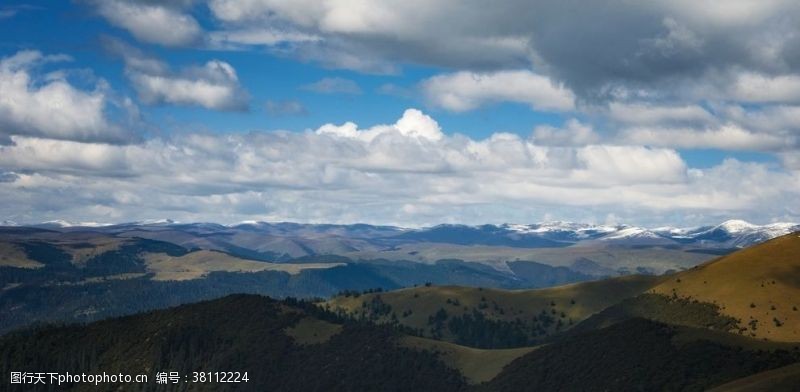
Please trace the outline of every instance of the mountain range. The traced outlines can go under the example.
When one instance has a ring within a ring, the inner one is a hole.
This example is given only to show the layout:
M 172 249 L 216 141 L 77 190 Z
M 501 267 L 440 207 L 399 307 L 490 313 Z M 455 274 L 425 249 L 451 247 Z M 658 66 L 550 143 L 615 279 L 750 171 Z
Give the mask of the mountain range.
M 800 280 L 796 279 L 800 270 L 800 233 L 792 233 L 737 251 L 684 271 L 658 276 L 625 276 L 534 290 L 499 290 L 477 287 L 423 285 L 395 290 L 348 291 L 327 300 L 272 299 L 255 295 L 238 295 L 82 325 L 36 327 L 0 336 L 0 372 L 45 370 L 91 373 L 110 372 L 152 373 L 171 370 L 187 376 L 199 370 L 248 372 L 248 382 L 232 384 L 196 384 L 185 381 L 177 390 L 370 391 L 374 390 L 511 391 L 543 390 L 686 391 L 794 391 L 800 381 Z M 89 390 L 95 386 L 72 384 L 61 386 L 67 390 Z M 158 390 L 159 386 L 152 383 L 129 386 L 138 390 Z M 100 389 L 115 390 L 119 385 L 107 384 Z
M 471 225 L 447 224 L 421 228 L 408 228 L 393 226 L 379 226 L 364 224 L 338 225 L 328 224 L 303 224 L 287 222 L 276 223 L 252 221 L 226 225 L 210 223 L 181 223 L 166 219 L 148 221 L 114 224 L 87 222 L 76 223 L 59 220 L 23 226 L 60 230 L 78 230 L 90 228 L 102 232 L 119 232 L 138 228 L 148 231 L 158 231 L 167 228 L 176 228 L 206 234 L 222 234 L 240 231 L 248 231 L 272 235 L 293 236 L 336 236 L 357 239 L 437 242 L 459 244 L 504 245 L 522 247 L 539 247 L 566 246 L 580 242 L 597 240 L 634 244 L 638 243 L 663 245 L 672 243 L 691 244 L 722 248 L 742 248 L 799 230 L 800 224 L 785 222 L 758 225 L 734 219 L 714 225 L 684 228 L 668 227 L 646 228 L 622 224 L 608 225 L 555 221 L 530 224 Z M 22 226 L 12 222 L 4 221 L 4 226 Z
M 39 322 L 89 321 L 237 293 L 251 293 L 277 297 L 328 298 L 342 291 L 372 289 L 392 290 L 428 284 L 469 286 L 502 289 L 533 289 L 635 274 L 657 276 L 689 269 L 740 248 L 798 229 L 794 224 L 753 225 L 740 221 L 730 221 L 714 226 L 686 229 L 665 228 L 649 229 L 621 225 L 617 226 L 556 222 L 525 225 L 442 225 L 418 229 L 360 224 L 346 225 L 250 222 L 231 225 L 208 223 L 182 223 L 167 220 L 109 225 L 73 225 L 62 221 L 36 225 L 0 227 L 0 312 L 7 315 L 0 320 L 0 332 Z

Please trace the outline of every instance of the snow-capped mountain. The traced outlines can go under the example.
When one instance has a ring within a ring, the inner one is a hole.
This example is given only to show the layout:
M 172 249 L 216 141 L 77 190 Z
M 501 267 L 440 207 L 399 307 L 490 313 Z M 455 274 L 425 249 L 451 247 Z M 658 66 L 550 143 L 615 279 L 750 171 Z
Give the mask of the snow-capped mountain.
M 731 247 L 745 247 L 793 232 L 800 231 L 800 224 L 794 223 L 776 223 L 758 226 L 741 220 L 729 220 L 716 226 L 705 228 L 701 228 L 686 234 L 686 236 L 701 243 L 723 243 Z
M 73 222 L 65 220 L 53 220 L 40 223 L 41 224 L 30 225 L 34 227 L 53 228 L 61 228 L 84 227 L 103 227 L 110 226 L 114 225 L 109 223 L 91 222 Z
M 654 231 L 639 227 L 623 227 L 600 238 L 599 240 L 608 243 L 627 245 L 650 245 L 654 246 L 659 245 L 668 245 L 675 242 L 671 238 L 658 234 Z
M 600 225 L 560 221 L 531 224 L 511 224 L 474 226 L 458 225 L 441 225 L 428 228 L 413 230 L 405 236 L 420 240 L 435 242 L 532 247 L 568 246 L 576 243 L 591 242 L 624 246 L 640 245 L 661 246 L 681 244 L 715 248 L 742 248 L 783 235 L 800 230 L 800 223 L 776 223 L 765 225 L 756 225 L 740 220 L 730 220 L 714 226 L 687 228 L 662 227 L 651 229 L 626 225 Z
M 607 234 L 616 232 L 619 228 L 614 226 L 588 224 L 571 222 L 555 221 L 527 225 L 517 224 L 505 224 L 500 226 L 501 228 L 525 235 L 526 234 L 536 235 L 548 239 L 560 241 L 576 241 L 597 238 Z
M 662 227 L 651 229 L 626 225 L 604 225 L 557 221 L 529 224 L 471 225 L 447 224 L 413 229 L 390 226 L 377 226 L 365 224 L 340 225 L 326 224 L 305 224 L 285 222 L 245 222 L 229 225 L 221 225 L 213 223 L 182 223 L 165 219 L 134 222 L 114 225 L 92 222 L 77 223 L 61 220 L 50 221 L 30 226 L 42 228 L 75 231 L 84 227 L 112 232 L 134 228 L 145 230 L 181 230 L 200 233 L 213 233 L 231 235 L 246 232 L 249 238 L 266 237 L 289 237 L 301 239 L 332 237 L 347 239 L 357 238 L 378 245 L 422 242 L 531 248 L 552 247 L 564 247 L 579 244 L 595 244 L 619 246 L 659 246 L 680 245 L 704 248 L 742 248 L 783 235 L 800 230 L 800 223 L 775 223 L 764 225 L 756 225 L 740 220 L 728 220 L 718 225 L 688 228 Z

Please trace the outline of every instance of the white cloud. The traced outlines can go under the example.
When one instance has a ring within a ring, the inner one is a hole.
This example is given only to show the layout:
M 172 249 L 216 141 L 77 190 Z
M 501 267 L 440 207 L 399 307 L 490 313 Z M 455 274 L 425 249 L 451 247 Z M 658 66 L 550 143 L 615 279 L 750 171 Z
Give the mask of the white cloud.
M 198 43 L 202 37 L 203 31 L 197 21 L 190 15 L 181 10 L 183 4 L 160 4 L 153 2 L 146 2 L 131 0 L 98 0 L 93 2 L 100 14 L 112 24 L 128 31 L 138 40 L 149 43 L 154 43 L 169 46 L 185 46 Z
M 771 76 L 750 72 L 738 73 L 726 92 L 724 96 L 731 100 L 742 102 L 788 102 L 795 103 L 800 102 L 800 75 L 794 74 Z
M 519 32 L 486 32 L 483 27 L 491 26 L 489 19 L 497 21 L 503 20 L 502 12 L 489 12 L 483 7 L 470 7 L 452 0 L 430 2 L 393 0 L 380 2 L 329 0 L 316 1 L 224 0 L 211 0 L 208 5 L 214 16 L 227 25 L 245 28 L 274 25 L 289 26 L 293 29 L 323 38 L 321 42 L 310 45 L 298 45 L 298 51 L 303 58 L 310 58 L 332 66 L 371 71 L 389 71 L 385 65 L 399 59 L 401 62 L 450 64 L 470 64 L 474 66 L 502 67 L 504 63 L 512 62 L 520 66 L 528 65 L 532 52 L 529 46 L 529 35 Z
M 105 112 L 109 105 L 108 90 L 104 82 L 98 82 L 93 91 L 85 91 L 74 87 L 66 78 L 67 72 L 51 72 L 43 76 L 35 75 L 36 68 L 45 63 L 69 60 L 69 57 L 61 55 L 47 56 L 37 51 L 20 51 L 14 55 L 0 59 L 0 135 L 26 135 L 71 140 L 117 142 L 130 141 L 133 137 L 121 127 L 108 119 Z
M 529 105 L 532 109 L 541 110 L 569 111 L 574 108 L 575 97 L 568 89 L 544 76 L 525 70 L 503 71 L 491 73 L 474 73 L 465 71 L 434 76 L 422 82 L 422 89 L 427 99 L 434 105 L 453 111 L 461 112 L 471 110 L 487 104 L 503 102 L 515 102 Z
M 302 89 L 319 93 L 328 94 L 360 94 L 362 93 L 361 89 L 355 81 L 338 77 L 327 77 L 315 82 L 301 87 Z
M 571 119 L 566 122 L 562 128 L 558 128 L 546 125 L 537 126 L 534 130 L 532 140 L 537 144 L 557 146 L 576 146 L 600 143 L 601 139 L 600 135 L 595 132 L 590 125 L 582 123 L 575 119 Z
M 196 65 L 185 67 L 177 72 L 172 71 L 166 63 L 146 55 L 139 50 L 115 39 L 105 39 L 103 43 L 107 50 L 122 57 L 126 64 L 126 74 L 142 102 L 149 104 L 166 103 L 180 105 L 193 105 L 215 110 L 247 110 L 249 97 L 246 91 L 240 85 L 236 71 L 229 63 L 219 60 L 211 60 L 202 65 Z
M 731 121 L 741 124 L 746 127 L 752 129 L 773 134 L 781 134 L 788 135 L 800 133 L 800 106 L 788 105 L 765 106 L 760 108 L 746 108 L 739 105 L 730 105 L 723 108 L 724 116 Z
M 238 84 L 238 80 L 235 70 L 228 63 L 218 60 L 212 60 L 201 66 L 191 67 L 183 70 L 179 75 L 165 75 L 151 74 L 134 71 L 130 73 L 129 77 L 141 100 L 149 104 L 166 103 L 182 105 L 196 105 L 215 110 L 243 110 L 247 108 L 247 96 Z
M 578 174 L 585 175 L 587 179 L 603 178 L 603 186 L 618 184 L 676 183 L 684 180 L 687 167 L 678 154 L 674 150 L 636 146 L 622 146 L 590 145 L 577 150 L 577 159 L 585 165 L 585 169 Z
M 396 123 L 392 125 L 378 125 L 365 130 L 359 130 L 357 125 L 352 122 L 348 122 L 339 126 L 332 124 L 325 124 L 318 129 L 316 133 L 322 135 L 333 135 L 341 137 L 361 139 L 369 142 L 382 135 L 390 133 L 396 133 L 406 137 L 436 141 L 442 139 L 444 136 L 439 125 L 434 119 L 427 115 L 416 109 L 407 109 Z
M 733 73 L 760 75 L 773 81 L 743 79 L 739 97 L 772 102 L 786 98 L 795 100 L 789 89 L 778 85 L 800 74 L 796 40 L 800 30 L 795 22 L 800 14 L 798 2 L 788 0 L 769 0 L 756 2 L 745 0 L 726 1 L 656 0 L 638 7 L 629 7 L 623 2 L 608 0 L 587 5 L 573 0 L 558 3 L 511 0 L 494 1 L 490 8 L 479 2 L 386 0 L 379 3 L 357 0 L 282 1 L 278 0 L 209 0 L 210 14 L 228 28 L 249 29 L 275 26 L 317 37 L 319 41 L 299 44 L 286 52 L 331 66 L 374 71 L 390 71 L 406 64 L 424 64 L 451 70 L 467 70 L 473 72 L 495 72 L 512 69 L 536 69 L 538 73 L 561 82 L 577 95 L 588 100 L 613 98 L 613 93 L 620 89 L 670 96 L 690 94 L 676 87 L 696 84 L 714 75 Z M 774 93 L 759 89 L 753 85 L 776 87 Z
M 717 127 L 704 129 L 686 128 L 633 127 L 620 132 L 620 141 L 636 145 L 643 145 L 660 146 L 676 148 L 709 148 L 746 151 L 759 150 L 763 151 L 778 150 L 796 144 L 796 138 L 751 132 L 734 124 L 728 124 Z
M 456 221 L 470 223 L 541 220 L 545 214 L 574 220 L 603 219 L 611 213 L 627 223 L 660 224 L 680 216 L 739 216 L 746 219 L 792 215 L 787 206 L 800 195 L 800 174 L 773 170 L 763 165 L 729 161 L 709 169 L 690 169 L 673 149 L 595 144 L 577 147 L 542 146 L 512 134 L 497 133 L 483 140 L 443 134 L 435 120 L 412 108 L 393 124 L 359 128 L 356 124 L 325 125 L 312 132 L 257 132 L 242 134 L 181 134 L 126 146 L 49 140 L 15 135 L 13 145 L 0 147 L 0 169 L 15 174 L 0 184 L 0 215 L 23 222 L 60 218 L 104 221 L 168 217 L 184 220 L 236 221 L 245 219 L 422 224 Z M 49 197 L 56 191 L 61 197 Z

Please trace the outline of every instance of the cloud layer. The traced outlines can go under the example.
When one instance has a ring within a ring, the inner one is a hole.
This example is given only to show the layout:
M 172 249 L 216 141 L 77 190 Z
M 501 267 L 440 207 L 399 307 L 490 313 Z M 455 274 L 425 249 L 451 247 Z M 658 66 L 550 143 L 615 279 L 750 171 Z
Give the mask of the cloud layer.
M 633 6 L 622 0 L 605 0 L 588 3 L 577 0 L 500 0 L 489 6 L 479 1 L 414 1 L 388 0 L 379 3 L 345 0 L 294 1 L 270 0 L 146 1 L 128 0 L 86 1 L 108 22 L 129 32 L 139 41 L 170 46 L 209 46 L 219 48 L 280 47 L 281 52 L 330 66 L 373 72 L 396 72 L 403 64 L 418 64 L 472 72 L 496 72 L 514 69 L 532 70 L 588 101 L 641 94 L 700 99 L 732 99 L 751 102 L 797 102 L 800 66 L 800 6 L 796 1 L 782 0 L 716 2 L 711 0 L 690 1 L 659 0 Z M 195 14 L 211 18 L 210 27 L 201 26 Z
M 6 174 L 0 185 L 0 196 L 7 201 L 0 209 L 2 215 L 16 221 L 37 221 L 56 217 L 110 221 L 166 217 L 188 220 L 238 221 L 246 219 L 393 223 L 409 225 L 455 221 L 471 223 L 539 220 L 556 210 L 562 218 L 602 221 L 608 213 L 630 222 L 656 224 L 677 219 L 683 222 L 704 221 L 732 215 L 761 221 L 763 216 L 797 218 L 800 214 L 791 201 L 800 197 L 800 171 L 774 171 L 764 165 L 730 160 L 709 169 L 690 168 L 673 149 L 592 143 L 582 146 L 548 146 L 511 134 L 497 133 L 484 140 L 444 134 L 435 120 L 416 109 L 409 109 L 395 123 L 362 128 L 353 123 L 323 125 L 316 130 L 297 133 L 278 131 L 220 135 L 182 134 L 127 146 L 42 139 L 29 136 L 13 136 L 14 145 L 0 147 L 0 166 Z
M 105 48 L 124 60 L 124 79 L 140 104 L 191 106 L 220 111 L 247 111 L 250 99 L 240 62 L 226 50 L 246 50 L 312 64 L 316 71 L 339 67 L 348 80 L 314 72 L 315 83 L 285 87 L 327 94 L 351 94 L 350 100 L 370 99 L 368 87 L 382 84 L 378 91 L 451 118 L 472 111 L 515 105 L 529 108 L 549 124 L 529 123 L 530 136 L 498 132 L 479 140 L 445 129 L 423 110 L 407 109 L 398 120 L 362 128 L 353 120 L 295 132 L 262 131 L 243 134 L 183 133 L 146 139 L 136 125 L 137 106 L 94 75 L 77 83 L 68 56 L 25 51 L 0 59 L 0 180 L 1 214 L 13 220 L 32 221 L 62 218 L 84 221 L 171 217 L 176 219 L 230 221 L 252 219 L 418 224 L 457 221 L 471 223 L 539 220 L 554 214 L 560 219 L 599 220 L 610 214 L 623 221 L 646 224 L 707 222 L 734 216 L 757 221 L 799 218 L 800 158 L 800 5 L 795 1 L 656 0 L 632 6 L 627 1 L 523 0 L 482 1 L 224 0 L 83 0 L 113 31 L 137 42 L 146 52 L 114 38 L 101 39 Z M 687 149 L 759 153 L 774 162 L 743 162 L 732 158 L 696 169 L 680 156 Z M 301 101 L 275 99 L 284 93 L 257 97 L 270 116 L 308 114 Z M 162 53 L 163 46 L 204 56 L 166 56 L 190 61 L 173 64 L 147 53 Z M 338 97 L 314 97 L 314 108 Z M 18 18 L 6 7 L 0 17 Z

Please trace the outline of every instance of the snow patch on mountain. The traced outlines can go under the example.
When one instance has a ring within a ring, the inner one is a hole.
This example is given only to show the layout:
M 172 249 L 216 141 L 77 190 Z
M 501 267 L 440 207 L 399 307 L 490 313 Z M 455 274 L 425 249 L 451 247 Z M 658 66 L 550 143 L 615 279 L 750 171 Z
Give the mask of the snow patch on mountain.
M 664 238 L 649 230 L 638 227 L 627 227 L 618 230 L 612 233 L 601 238 L 603 240 L 609 240 L 628 239 L 632 238 L 639 239 L 659 239 Z

